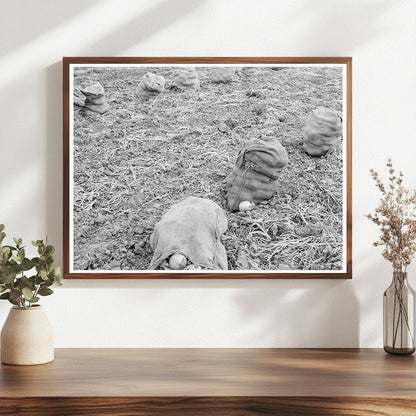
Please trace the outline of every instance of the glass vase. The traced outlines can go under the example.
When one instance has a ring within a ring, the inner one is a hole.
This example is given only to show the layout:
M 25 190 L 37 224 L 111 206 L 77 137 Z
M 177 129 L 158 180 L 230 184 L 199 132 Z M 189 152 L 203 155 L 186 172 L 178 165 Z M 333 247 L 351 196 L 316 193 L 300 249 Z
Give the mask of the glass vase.
M 415 350 L 415 292 L 408 283 L 407 278 L 407 273 L 395 271 L 393 274 L 392 284 L 385 290 L 383 298 L 384 349 L 387 353 L 394 354 L 412 354 Z

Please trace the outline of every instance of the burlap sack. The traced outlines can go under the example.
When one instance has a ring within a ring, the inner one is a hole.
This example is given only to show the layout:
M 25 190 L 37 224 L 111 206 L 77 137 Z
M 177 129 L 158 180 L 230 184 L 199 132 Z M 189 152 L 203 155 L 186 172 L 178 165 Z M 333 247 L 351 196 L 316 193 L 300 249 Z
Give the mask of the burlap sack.
M 227 220 L 224 212 L 220 206 L 210 200 L 194 197 L 189 197 L 182 201 L 172 206 L 162 217 L 155 227 L 150 239 L 150 244 L 154 252 L 149 269 L 154 270 L 158 268 L 164 260 L 176 253 L 183 254 L 192 264 L 201 266 L 205 269 L 214 270 L 228 270 L 226 250 L 220 239 L 221 235 L 227 230 Z
M 238 210 L 239 204 L 243 201 L 249 201 L 255 203 L 271 198 L 276 191 L 278 186 L 278 178 L 282 170 L 288 163 L 288 157 L 285 149 L 277 139 L 266 141 L 258 139 L 249 142 L 246 147 L 239 152 L 236 162 L 231 173 L 227 179 L 227 200 L 229 209 L 234 211 Z
M 81 107 L 85 105 L 86 98 L 85 96 L 78 87 L 74 87 L 73 94 L 73 103 L 76 105 Z
M 176 71 L 174 80 L 172 84 L 179 88 L 184 90 L 189 89 L 200 89 L 200 83 L 197 71 L 194 67 L 179 67 Z
M 334 149 L 340 141 L 342 136 L 342 118 L 337 112 L 324 108 L 318 108 L 310 113 L 305 123 L 303 142 L 303 148 L 310 156 L 321 156 L 326 154 L 330 150 Z
M 108 111 L 110 107 L 106 100 L 105 96 L 105 92 L 103 87 L 98 81 L 88 86 L 80 89 L 83 95 L 86 97 L 84 106 L 84 110 L 85 110 L 102 114 Z
M 235 74 L 235 68 L 233 67 L 219 67 L 217 68 L 213 68 L 211 74 L 211 78 L 212 82 L 217 83 L 229 83 L 232 81 Z
M 165 86 L 165 78 L 162 76 L 154 74 L 149 72 L 144 75 L 141 80 L 135 92 L 136 97 L 144 100 L 148 100 L 157 96 L 164 90 Z
M 248 77 L 256 75 L 258 73 L 259 69 L 255 67 L 251 66 L 247 67 L 239 67 L 236 72 L 241 76 L 245 76 Z

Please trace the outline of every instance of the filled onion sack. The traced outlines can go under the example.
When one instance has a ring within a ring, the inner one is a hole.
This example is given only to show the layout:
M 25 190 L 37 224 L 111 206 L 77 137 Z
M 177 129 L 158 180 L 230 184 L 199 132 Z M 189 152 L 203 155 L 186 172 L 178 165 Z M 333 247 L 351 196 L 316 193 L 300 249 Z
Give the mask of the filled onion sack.
M 85 104 L 86 98 L 85 96 L 78 87 L 74 87 L 73 94 L 73 103 L 78 106 L 83 107 Z
M 213 68 L 212 71 L 212 79 L 211 77 L 212 82 L 217 83 L 229 83 L 232 81 L 236 71 L 237 70 L 233 67 L 220 67 L 216 68 Z
M 200 89 L 200 83 L 197 71 L 194 67 L 180 67 L 176 70 L 173 84 L 180 89 L 184 90 L 189 89 Z
M 245 76 L 247 77 L 256 75 L 258 71 L 258 68 L 251 66 L 247 67 L 239 67 L 236 69 L 236 73 L 241 76 Z
M 102 114 L 108 111 L 110 107 L 106 100 L 104 88 L 99 82 L 96 82 L 84 88 L 80 88 L 81 93 L 86 97 L 85 99 L 84 110 L 96 113 Z
M 324 108 L 318 108 L 310 113 L 305 123 L 303 142 L 303 148 L 310 156 L 323 156 L 330 150 L 335 149 L 342 137 L 342 117 L 337 112 Z
M 145 100 L 149 99 L 154 98 L 160 94 L 164 90 L 165 86 L 165 78 L 162 76 L 154 74 L 149 72 L 144 75 L 141 80 L 137 88 L 135 93 L 136 97 Z
M 171 257 L 180 254 L 179 258 L 187 260 L 180 269 L 186 268 L 186 264 L 192 265 L 211 270 L 228 270 L 226 250 L 221 241 L 220 237 L 227 229 L 227 220 L 223 209 L 211 200 L 194 197 L 189 197 L 184 200 L 172 206 L 162 217 L 155 227 L 150 239 L 150 244 L 154 252 L 149 269 L 154 270 L 161 268 L 162 264 L 168 262 Z
M 249 142 L 246 147 L 239 152 L 236 162 L 231 173 L 227 179 L 227 200 L 229 209 L 234 211 L 238 210 L 241 202 L 246 201 L 257 203 L 271 198 L 276 191 L 278 186 L 278 178 L 282 170 L 288 163 L 288 157 L 285 149 L 277 139 L 265 141 L 257 139 Z

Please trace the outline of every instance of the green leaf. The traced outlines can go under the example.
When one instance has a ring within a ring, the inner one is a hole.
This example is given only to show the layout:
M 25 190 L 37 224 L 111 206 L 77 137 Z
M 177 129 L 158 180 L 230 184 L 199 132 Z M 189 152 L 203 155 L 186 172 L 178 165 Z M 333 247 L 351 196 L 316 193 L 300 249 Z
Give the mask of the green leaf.
M 50 276 L 50 273 L 49 275 L 48 280 L 44 281 L 41 282 L 41 285 L 46 287 L 50 287 L 50 286 L 54 285 L 55 281 L 55 279 L 54 278 Z
M 34 266 L 33 262 L 29 259 L 28 258 L 24 258 L 21 263 L 21 265 L 20 265 L 23 271 L 27 271 L 32 269 Z
M 46 256 L 50 256 L 54 254 L 55 250 L 54 246 L 50 245 L 47 245 L 45 250 L 45 254 Z
M 21 295 L 21 291 L 19 289 L 15 288 L 14 288 L 10 290 L 10 299 L 13 300 L 17 300 Z
M 17 256 L 19 263 L 21 263 L 25 257 L 25 250 L 22 248 L 20 248 L 17 254 Z
M 2 283 L 5 284 L 11 284 L 15 280 L 16 274 L 16 273 L 11 270 L 8 270 L 7 273 L 4 274 L 2 278 Z
M 17 238 L 13 237 L 13 239 L 15 243 L 17 248 L 21 248 L 23 242 L 22 238 Z
M 0 253 L 7 255 L 9 255 L 11 251 L 10 247 L 8 246 L 4 246 L 0 248 Z
M 1 247 L 0 250 L 0 265 L 4 265 L 8 262 L 11 252 L 11 250 L 7 247 Z
M 15 274 L 16 275 L 22 271 L 20 264 L 18 264 L 10 260 L 8 265 L 7 267 L 9 268 L 10 272 Z
M 14 246 L 6 245 L 2 247 L 7 247 L 12 251 L 16 251 L 17 250 Z
M 10 298 L 9 299 L 8 298 L 9 302 L 13 304 L 14 305 L 19 306 L 18 301 Z
M 42 245 L 43 245 L 43 241 L 41 240 L 35 240 L 37 241 L 32 241 L 32 245 L 38 247 Z
M 4 224 L 0 224 L 0 232 L 4 231 L 5 227 L 5 225 Z
M 38 274 L 34 276 L 34 283 L 37 285 L 44 283 L 44 282 Z
M 10 299 L 10 292 L 5 292 L 7 293 L 3 293 L 0 295 L 0 299 L 10 300 L 8 301 L 14 305 L 18 305 L 17 301 L 15 300 Z
M 32 300 L 30 300 L 34 298 L 34 296 L 32 290 L 27 287 L 24 287 L 22 290 L 22 292 L 25 298 L 30 302 L 32 302 Z
M 7 235 L 3 232 L 0 232 L 0 245 L 2 241 L 3 241 L 6 236 Z
M 43 256 L 42 257 L 41 263 L 44 265 L 48 265 L 50 268 L 53 264 L 54 260 L 52 256 L 45 256 L 47 255 Z
M 28 302 L 33 303 L 37 302 L 40 298 L 36 296 L 34 296 L 33 291 L 28 288 L 23 288 L 22 291 L 25 298 Z
M 27 278 L 26 276 L 23 276 L 19 278 L 18 279 L 17 287 L 22 290 L 25 288 L 29 288 L 31 291 L 35 290 L 36 287 L 34 283 Z
M 0 293 L 2 293 L 6 290 L 8 289 L 3 285 L 0 285 Z
M 52 271 L 52 273 L 55 279 L 62 279 L 61 267 L 57 266 L 59 267 L 54 268 Z
M 0 252 L 0 265 L 6 265 L 8 262 L 11 255 L 11 254 L 10 250 L 6 247 L 3 247 L 1 251 Z
M 43 286 L 39 289 L 38 294 L 42 296 L 46 296 L 50 295 L 54 293 L 53 290 L 48 287 L 44 286 Z
M 39 274 L 42 280 L 46 281 L 47 279 L 48 281 L 48 275 L 46 271 L 47 270 L 41 269 L 43 270 L 40 270 Z
M 19 239 L 15 237 L 13 237 L 13 241 L 15 242 L 17 248 L 21 248 L 20 247 L 22 243 L 22 239 L 20 237 Z
M 56 267 L 53 271 L 54 277 L 54 285 L 59 286 L 59 285 L 63 285 L 63 280 L 62 276 L 61 269 L 60 267 Z

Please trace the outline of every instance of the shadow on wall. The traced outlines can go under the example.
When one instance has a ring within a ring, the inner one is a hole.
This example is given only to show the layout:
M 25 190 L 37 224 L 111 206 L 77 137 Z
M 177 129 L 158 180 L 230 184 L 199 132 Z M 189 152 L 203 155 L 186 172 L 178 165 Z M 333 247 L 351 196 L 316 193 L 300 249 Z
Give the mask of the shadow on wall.
M 62 125 L 62 62 L 47 67 L 47 117 L 45 121 L 47 128 L 47 206 L 48 210 L 47 217 L 47 228 L 50 241 L 62 241 L 62 159 L 62 138 L 63 134 Z M 143 13 L 131 19 L 129 23 L 108 34 L 98 42 L 80 49 L 79 56 L 98 56 L 103 55 L 107 56 L 118 55 L 124 50 L 138 43 L 179 20 L 204 3 L 202 1 L 188 0 L 178 0 L 174 2 L 166 0 L 157 3 Z M 62 246 L 56 242 L 56 259 L 62 259 Z M 50 15 L 49 19 L 54 20 Z
M 183 289 L 195 289 L 187 295 L 194 298 L 182 303 L 180 314 L 185 308 L 192 316 L 192 311 L 198 304 L 202 308 L 210 308 L 212 304 L 219 305 L 229 312 L 224 315 L 213 309 L 208 322 L 206 312 L 198 312 L 201 319 L 196 324 L 192 317 L 186 318 L 188 330 L 195 329 L 197 338 L 203 332 L 217 331 L 214 337 L 219 344 L 210 346 L 279 347 L 315 348 L 334 347 L 358 347 L 360 343 L 360 306 L 351 281 L 322 279 L 304 280 L 293 279 L 275 280 L 248 279 L 230 280 L 225 279 L 213 280 L 164 280 L 66 280 L 65 289 L 79 289 L 94 290 L 94 296 L 99 296 L 102 289 L 126 290 L 131 288 L 133 291 L 124 292 L 127 300 L 131 297 L 131 305 L 140 298 L 134 295 L 134 289 L 141 289 L 140 296 L 144 293 L 157 293 L 157 299 L 153 298 L 147 306 L 140 302 L 141 313 L 159 302 L 163 305 L 163 299 L 169 299 L 165 307 L 174 311 L 177 303 L 185 293 Z M 377 337 L 380 326 L 380 316 L 368 316 L 375 331 L 371 337 Z M 170 320 L 168 316 L 156 322 L 161 328 Z M 187 347 L 193 340 L 175 346 Z M 137 319 L 144 319 L 143 326 L 146 320 L 139 314 Z M 156 344 L 147 344 L 153 346 L 160 346 L 157 339 Z M 222 333 L 224 338 L 215 338 Z M 107 292 L 103 290 L 104 299 Z M 228 327 L 227 332 L 221 332 Z
M 293 20 L 303 24 L 298 24 L 299 33 L 315 34 L 319 45 L 319 36 L 325 36 L 341 51 L 355 46 L 359 43 L 365 41 L 379 31 L 379 16 L 384 13 L 391 4 L 388 0 L 377 0 L 378 7 L 357 1 L 337 3 L 321 0 L 317 2 L 303 1 L 296 2 L 292 12 L 297 18 Z M 184 0 L 178 0 L 174 2 L 167 0 L 161 0 L 137 16 L 132 16 L 130 21 L 110 31 L 97 42 L 90 44 L 86 43 L 80 50 L 79 55 L 118 55 L 130 47 L 136 45 L 165 28 L 175 23 L 204 4 L 204 1 Z M 62 130 L 56 121 L 60 118 L 61 108 L 60 98 L 57 100 L 56 85 L 60 87 L 61 67 L 59 63 L 48 68 L 48 91 L 48 121 L 48 156 L 48 178 L 52 178 L 52 182 L 48 188 L 48 207 L 50 211 L 48 228 L 52 230 L 60 228 L 61 221 L 57 214 L 56 205 L 56 195 L 60 195 L 56 182 L 56 172 L 59 167 L 56 156 L 62 149 L 56 145 L 56 138 L 62 136 Z M 346 26 L 355 28 L 347 31 Z M 136 283 L 139 288 L 142 283 Z M 58 212 L 62 211 L 60 206 Z
M 123 26 L 111 32 L 97 42 L 90 45 L 82 51 L 81 55 L 104 56 L 117 56 L 125 50 L 133 46 L 137 45 L 142 41 L 177 22 L 204 4 L 204 0 L 164 0 L 158 2 L 153 6 L 140 15 L 135 17 L 128 23 L 124 23 Z
M 63 178 L 62 169 L 63 135 L 62 114 L 63 110 L 62 103 L 62 88 L 63 84 L 62 75 L 62 62 L 53 65 L 47 68 L 47 89 L 46 102 L 47 109 L 45 122 L 47 127 L 46 134 L 47 161 L 46 172 L 46 178 L 47 182 L 46 191 L 47 209 L 46 224 L 49 240 L 55 243 L 56 250 L 55 259 L 63 259 L 62 246 L 62 226 L 63 196 L 62 189 Z
M 316 50 L 315 54 L 321 56 L 331 54 L 336 56 L 348 54 L 352 54 L 352 50 L 358 47 L 378 35 L 383 33 L 386 29 L 380 22 L 379 18 L 389 9 L 395 4 L 389 0 L 377 0 L 373 2 L 368 2 L 357 0 L 339 2 L 323 0 L 316 1 L 303 1 L 299 7 L 294 9 L 295 11 L 291 17 L 288 16 L 289 21 L 294 22 L 299 40 L 303 42 L 307 39 L 314 39 L 316 44 L 320 50 Z
M 252 329 L 245 339 L 239 340 L 242 345 L 256 344 L 277 347 L 320 348 L 329 347 L 357 347 L 359 343 L 359 302 L 353 290 L 351 281 L 305 280 L 286 280 L 267 284 L 262 288 L 239 292 L 235 297 L 235 302 L 243 322 Z
M 23 2 L 18 0 L 3 0 L 1 4 L 0 26 L 3 34 L 13 34 L 7 37 L 7 42 L 0 43 L 0 57 L 13 51 L 52 30 L 56 27 L 98 3 L 98 0 L 73 0 L 69 1 L 63 0 L 32 0 Z M 30 30 L 22 30 L 19 28 L 30 28 Z M 22 8 L 24 8 L 24 12 L 22 14 Z M 19 29 L 15 28 L 18 24 Z
M 67 287 L 122 288 L 233 288 L 238 289 L 234 295 L 235 305 L 242 322 L 252 323 L 253 332 L 242 335 L 241 345 L 247 345 L 257 338 L 259 345 L 321 347 L 327 345 L 348 347 L 359 345 L 359 303 L 354 293 L 351 281 L 305 280 L 254 281 L 242 280 L 127 280 L 119 281 L 73 280 L 65 282 Z M 294 21 L 298 22 L 298 36 L 304 39 L 316 35 L 317 41 L 308 48 L 313 54 L 315 43 L 323 49 L 322 54 L 331 54 L 334 47 L 341 55 L 344 51 L 354 49 L 383 30 L 379 23 L 379 18 L 393 2 L 378 0 L 372 4 L 357 1 L 337 3 L 321 0 L 317 2 L 301 1 L 302 9 L 295 10 Z M 47 137 L 46 149 L 47 155 L 46 177 L 47 201 L 47 233 L 51 241 L 56 242 L 58 262 L 62 257 L 60 244 L 62 223 L 62 167 L 61 163 L 62 147 L 62 65 L 59 61 L 38 74 L 32 75 L 28 85 L 29 91 L 36 91 L 36 82 L 46 75 L 47 90 L 44 104 L 47 109 L 46 118 L 41 122 Z M 122 55 L 125 50 L 136 45 L 167 27 L 174 24 L 203 5 L 204 1 L 190 0 L 163 0 L 136 16 L 132 16 L 129 22 L 108 33 L 98 42 L 81 46 L 77 54 L 81 56 L 96 55 Z M 2 27 L 5 33 L 11 32 L 17 34 L 1 45 L 0 54 L 5 54 L 54 29 L 99 2 L 93 1 L 75 0 L 71 2 L 42 0 L 35 0 L 25 3 L 25 14 L 21 14 L 22 2 L 8 0 L 3 10 Z M 25 85 L 19 80 L 8 86 L 6 94 L 9 98 L 25 96 Z M 24 119 L 25 130 L 16 133 L 21 139 L 34 126 Z M 10 27 L 17 22 L 32 29 L 20 32 Z M 324 35 L 330 43 L 326 44 L 318 41 Z M 37 105 L 38 99 L 31 97 L 30 105 Z M 10 307 L 3 304 L 4 312 Z M 285 345 L 288 339 L 292 345 Z
M 262 345 L 277 347 L 355 347 L 359 345 L 359 303 L 353 291 L 351 281 L 301 280 L 252 281 L 248 280 L 196 280 L 92 280 L 72 280 L 66 282 L 66 287 L 81 288 L 160 288 L 160 290 L 186 288 L 227 288 L 238 289 L 232 295 L 238 320 L 242 322 L 243 331 L 239 332 L 238 344 L 250 347 Z M 83 49 L 81 55 L 115 55 L 156 33 L 193 10 L 198 3 L 186 0 L 173 3 L 166 0 L 158 4 L 138 17 L 107 35 L 98 42 Z M 61 73 L 61 64 L 55 64 L 48 69 L 49 98 L 56 101 L 56 94 L 53 90 L 58 83 Z M 322 20 L 333 20 L 339 18 L 339 8 L 321 6 L 314 10 L 328 10 L 325 16 L 315 15 L 316 20 L 309 20 L 310 24 L 322 25 Z M 59 151 L 55 141 L 58 127 L 49 125 L 48 147 L 51 151 L 50 156 Z M 56 184 L 54 179 L 51 189 L 48 185 L 48 202 L 50 207 L 55 206 Z M 60 103 L 49 102 L 50 118 L 59 119 Z M 48 168 L 51 174 L 60 165 L 52 155 Z M 53 227 L 61 222 L 55 217 L 48 226 Z M 299 15 L 310 19 L 304 9 Z M 352 15 L 360 13 L 358 5 Z M 368 26 L 368 21 L 361 24 Z
M 78 54 L 82 56 L 119 55 L 125 50 L 141 42 L 165 28 L 175 23 L 204 4 L 204 1 L 186 0 L 178 0 L 174 2 L 167 0 L 162 0 L 140 14 L 131 18 L 129 22 L 109 32 L 97 42 L 84 45 Z M 354 19 L 354 35 L 357 43 L 365 40 L 366 34 L 374 36 L 378 22 L 377 17 L 385 11 L 390 2 L 378 0 L 379 7 L 375 8 L 355 1 L 350 3 L 334 4 L 322 0 L 318 3 L 302 2 L 302 10 L 296 9 L 297 22 L 305 21 L 301 31 L 322 34 L 322 26 L 327 27 L 326 33 L 333 33 L 331 43 L 335 39 L 342 39 L 346 42 L 352 41 L 349 32 L 340 32 L 339 21 L 349 25 L 349 19 Z M 61 63 L 56 63 L 47 69 L 48 109 L 47 120 L 47 177 L 48 235 L 55 237 L 50 241 L 59 241 L 62 221 L 61 190 L 59 185 L 61 180 L 61 168 L 59 155 L 62 151 L 61 141 L 62 133 L 61 117 L 62 111 L 61 95 L 62 83 L 62 68 Z M 350 45 L 344 45 L 334 42 L 341 51 Z M 58 249 L 57 258 L 63 258 Z M 136 282 L 137 287 L 141 287 L 142 283 Z
M 365 249 L 357 250 L 355 258 L 357 264 L 356 271 L 361 277 L 355 284 L 355 289 L 360 298 L 360 310 L 361 314 L 360 321 L 360 344 L 368 347 L 374 347 L 381 348 L 383 345 L 383 294 L 385 290 L 390 284 L 393 276 L 391 264 L 383 259 L 380 248 L 375 248 L 369 244 Z M 373 256 L 375 252 L 379 252 L 379 255 L 375 261 Z

